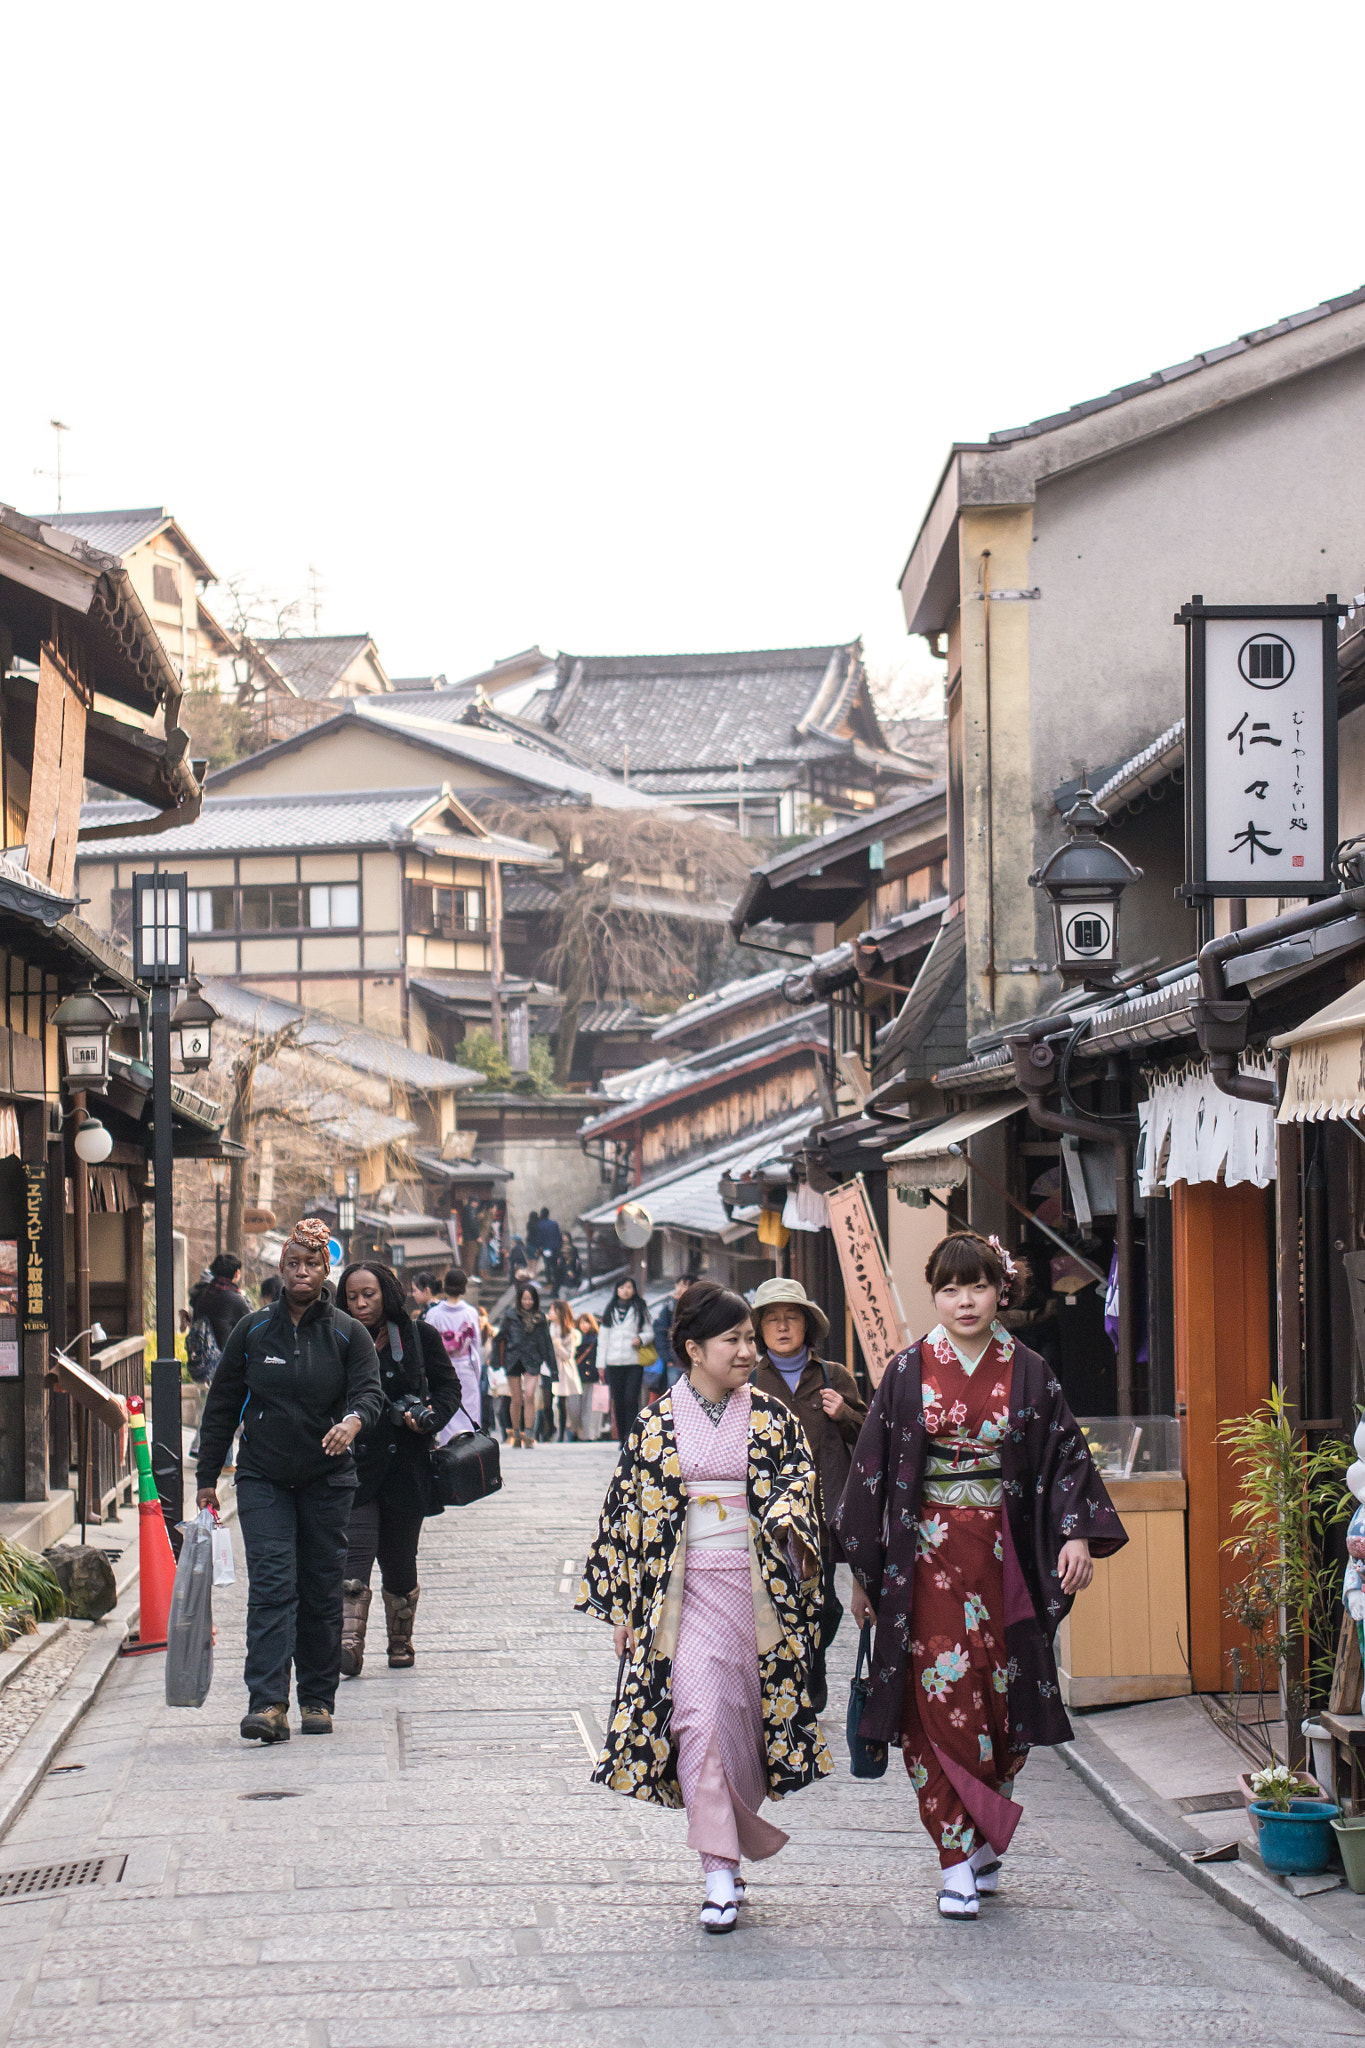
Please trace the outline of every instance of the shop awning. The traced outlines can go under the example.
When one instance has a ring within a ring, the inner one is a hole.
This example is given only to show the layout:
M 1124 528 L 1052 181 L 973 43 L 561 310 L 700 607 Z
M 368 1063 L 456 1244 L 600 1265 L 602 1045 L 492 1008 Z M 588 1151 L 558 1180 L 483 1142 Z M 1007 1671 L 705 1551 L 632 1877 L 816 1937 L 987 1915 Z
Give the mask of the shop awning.
M 965 1146 L 968 1140 L 1011 1117 L 1026 1106 L 1022 1095 L 1015 1093 L 953 1116 L 883 1155 L 893 1187 L 938 1188 L 961 1184 L 967 1177 L 966 1159 L 951 1148 Z
M 1289 1052 L 1288 1074 L 1278 1122 L 1304 1122 L 1365 1116 L 1365 983 L 1361 983 L 1287 1032 L 1271 1040 L 1273 1050 Z

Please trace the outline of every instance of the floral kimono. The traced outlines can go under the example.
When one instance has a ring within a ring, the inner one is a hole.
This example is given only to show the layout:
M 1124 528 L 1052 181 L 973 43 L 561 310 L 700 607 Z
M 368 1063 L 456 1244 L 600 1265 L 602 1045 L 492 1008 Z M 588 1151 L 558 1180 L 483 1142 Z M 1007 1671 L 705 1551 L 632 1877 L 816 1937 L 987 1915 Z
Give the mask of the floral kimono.
M 1109 1555 L 1127 1539 L 1047 1363 L 994 1323 L 986 1350 L 972 1365 L 940 1326 L 890 1364 L 874 1399 L 834 1521 L 849 1561 L 877 1612 L 872 1695 L 860 1731 L 873 1740 L 900 1740 L 925 1825 L 946 1868 L 967 1859 L 982 1840 L 1003 1853 L 1020 1818 L 1012 1783 L 1032 1744 L 1066 1741 L 1072 1733 L 1061 1704 L 1050 1640 L 1070 1604 L 1058 1585 L 1057 1554 L 1071 1537 L 1086 1537 L 1095 1556 Z
M 634 1632 L 634 1649 L 623 1677 L 593 1781 L 635 1798 L 674 1808 L 684 1804 L 673 1723 L 673 1678 L 686 1585 L 689 1510 L 673 1404 L 695 1398 L 682 1381 L 658 1403 L 640 1415 L 627 1440 L 607 1494 L 576 1607 Z M 728 1398 L 747 1414 L 747 1472 L 737 1482 L 748 1509 L 748 1568 L 761 1723 L 761 1788 L 774 1801 L 828 1773 L 833 1767 L 806 1687 L 812 1640 L 821 1612 L 820 1536 L 810 1455 L 799 1420 L 785 1406 L 746 1386 Z M 802 1579 L 793 1562 L 803 1551 L 814 1572 Z

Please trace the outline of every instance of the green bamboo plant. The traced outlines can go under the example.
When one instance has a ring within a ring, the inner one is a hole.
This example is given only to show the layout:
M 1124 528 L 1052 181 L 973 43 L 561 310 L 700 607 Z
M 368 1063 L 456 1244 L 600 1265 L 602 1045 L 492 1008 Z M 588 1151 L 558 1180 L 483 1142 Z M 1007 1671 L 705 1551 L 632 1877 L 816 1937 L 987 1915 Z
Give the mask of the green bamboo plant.
M 0 1537 L 0 1647 L 6 1647 L 20 1635 L 35 1632 L 38 1623 L 59 1618 L 66 1610 L 65 1597 L 51 1565 L 43 1558 L 19 1544 Z
M 1337 1595 L 1337 1568 L 1324 1560 L 1326 1533 L 1351 1513 L 1354 1504 L 1343 1482 L 1354 1452 L 1348 1442 L 1331 1438 L 1314 1447 L 1294 1429 L 1282 1390 L 1276 1388 L 1255 1411 L 1226 1423 L 1220 1433 L 1239 1475 L 1239 1491 L 1231 1512 L 1237 1532 L 1222 1547 L 1241 1565 L 1240 1581 L 1231 1591 L 1224 1611 L 1246 1630 L 1261 1678 L 1262 1694 L 1267 1665 L 1283 1675 L 1290 1728 L 1295 1728 L 1312 1694 L 1329 1688 L 1334 1664 L 1333 1606 Z

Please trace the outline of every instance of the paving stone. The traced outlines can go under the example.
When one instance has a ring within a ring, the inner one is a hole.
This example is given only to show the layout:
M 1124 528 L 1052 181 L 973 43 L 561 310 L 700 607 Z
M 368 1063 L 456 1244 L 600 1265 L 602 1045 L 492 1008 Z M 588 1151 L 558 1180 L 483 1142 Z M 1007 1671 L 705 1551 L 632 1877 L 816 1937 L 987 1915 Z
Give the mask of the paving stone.
M 839 1714 L 854 1646 L 849 1628 L 834 1648 L 827 1730 L 839 1766 L 834 1777 L 780 1806 L 790 1848 L 752 1873 L 751 1901 L 735 1934 L 717 1941 L 697 1927 L 700 1884 L 683 1817 L 593 1789 L 576 1709 L 594 1740 L 616 1678 L 608 1630 L 574 1615 L 557 1585 L 564 1557 L 582 1560 L 612 1460 L 607 1448 L 565 1447 L 509 1464 L 503 1495 L 426 1525 L 415 1670 L 391 1674 L 381 1659 L 341 1692 L 336 1736 L 264 1750 L 238 1740 L 244 1580 L 217 1599 L 218 1680 L 202 1711 L 166 1710 L 155 1659 L 118 1666 L 62 1759 L 89 1765 L 78 1778 L 46 1779 L 0 1851 L 0 1867 L 43 1856 L 161 1844 L 165 1876 L 130 1895 L 105 1886 L 0 1908 L 0 2042 L 94 2048 L 608 2048 L 998 2048 L 1010 2038 L 1060 2048 L 1234 2040 L 1249 2048 L 1361 2038 L 1365 2020 L 1135 1842 L 1056 1757 L 1036 1755 L 1020 1785 L 1027 1812 L 1006 1865 L 1006 1888 L 971 1928 L 943 1924 L 934 1905 L 939 1873 L 902 1772 L 872 1786 L 847 1777 Z

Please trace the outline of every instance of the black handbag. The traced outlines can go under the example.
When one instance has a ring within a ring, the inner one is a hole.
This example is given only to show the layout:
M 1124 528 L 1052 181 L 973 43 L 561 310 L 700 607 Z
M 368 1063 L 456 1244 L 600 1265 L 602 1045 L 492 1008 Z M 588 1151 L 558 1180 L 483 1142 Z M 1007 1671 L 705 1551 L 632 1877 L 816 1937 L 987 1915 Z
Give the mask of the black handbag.
M 498 1441 L 480 1428 L 475 1428 L 431 1449 L 432 1489 L 442 1506 L 466 1506 L 502 1489 Z
M 858 1732 L 872 1689 L 870 1671 L 872 1640 L 872 1624 L 864 1623 L 861 1630 L 855 1673 L 851 1683 L 846 1725 L 846 1735 L 852 1776 L 859 1779 L 878 1779 L 884 1775 L 888 1761 L 888 1744 L 863 1739 Z

